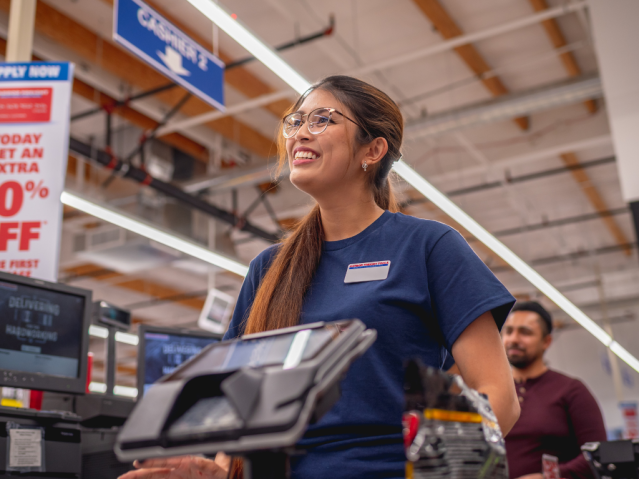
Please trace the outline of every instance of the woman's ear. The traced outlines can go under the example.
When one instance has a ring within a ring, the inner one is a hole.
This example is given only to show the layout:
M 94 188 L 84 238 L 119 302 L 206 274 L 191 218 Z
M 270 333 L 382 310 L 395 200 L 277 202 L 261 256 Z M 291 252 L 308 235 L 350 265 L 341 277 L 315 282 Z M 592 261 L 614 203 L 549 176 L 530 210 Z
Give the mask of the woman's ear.
M 382 160 L 388 151 L 388 144 L 386 139 L 380 137 L 376 138 L 366 145 L 362 147 L 363 153 L 361 160 L 362 164 L 364 161 L 369 165 L 373 165 Z

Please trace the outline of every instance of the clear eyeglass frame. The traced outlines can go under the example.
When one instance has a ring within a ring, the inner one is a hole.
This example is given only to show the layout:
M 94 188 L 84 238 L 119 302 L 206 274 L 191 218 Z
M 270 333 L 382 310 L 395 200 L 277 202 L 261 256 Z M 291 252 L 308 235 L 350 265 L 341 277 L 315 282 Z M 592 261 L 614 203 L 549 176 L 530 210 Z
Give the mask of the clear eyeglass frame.
M 283 118 L 283 122 L 282 133 L 285 138 L 291 138 L 296 134 L 305 122 L 308 122 L 308 129 L 311 134 L 318 135 L 324 132 L 331 121 L 333 112 L 340 115 L 366 131 L 363 127 L 353 120 L 337 110 L 333 108 L 320 107 L 306 114 L 302 114 L 298 112 L 291 113 Z

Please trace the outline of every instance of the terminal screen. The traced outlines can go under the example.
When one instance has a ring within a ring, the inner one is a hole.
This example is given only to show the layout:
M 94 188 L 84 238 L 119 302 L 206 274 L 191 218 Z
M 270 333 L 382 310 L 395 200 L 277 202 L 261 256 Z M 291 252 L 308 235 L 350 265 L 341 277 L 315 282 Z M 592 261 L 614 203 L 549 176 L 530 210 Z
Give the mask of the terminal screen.
M 214 338 L 193 335 L 175 334 L 170 334 L 154 332 L 145 332 L 144 337 L 144 380 L 143 393 L 146 393 L 153 383 L 162 377 L 173 372 L 180 365 L 199 353 L 205 347 L 213 342 L 220 341 Z
M 8 282 L 0 282 L 0 369 L 73 378 L 79 377 L 79 373 L 85 304 L 85 297 L 76 295 Z
M 283 366 L 285 368 L 294 367 L 304 360 L 312 359 L 324 348 L 339 336 L 339 334 L 348 323 L 331 323 L 321 328 L 306 330 L 263 338 L 224 342 L 209 349 L 196 358 L 186 366 L 177 371 L 165 380 L 176 380 L 201 374 L 216 373 L 238 370 L 243 367 Z

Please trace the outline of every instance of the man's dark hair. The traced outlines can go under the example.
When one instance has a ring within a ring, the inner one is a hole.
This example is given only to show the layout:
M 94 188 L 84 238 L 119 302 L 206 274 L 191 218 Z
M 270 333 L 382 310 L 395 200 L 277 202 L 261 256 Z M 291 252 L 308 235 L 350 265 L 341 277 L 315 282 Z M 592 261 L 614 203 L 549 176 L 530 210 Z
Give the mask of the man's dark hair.
M 544 337 L 552 332 L 553 326 L 552 322 L 552 318 L 549 312 L 539 303 L 535 301 L 518 301 L 514 306 L 510 312 L 523 311 L 528 311 L 536 313 L 540 317 L 542 321 L 542 330 Z

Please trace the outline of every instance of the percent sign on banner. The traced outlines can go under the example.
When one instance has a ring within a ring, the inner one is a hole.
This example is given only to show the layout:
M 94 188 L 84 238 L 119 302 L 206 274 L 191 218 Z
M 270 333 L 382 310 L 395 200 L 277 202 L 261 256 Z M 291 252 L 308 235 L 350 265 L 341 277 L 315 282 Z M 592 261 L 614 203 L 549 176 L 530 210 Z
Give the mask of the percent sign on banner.
M 73 65 L 65 63 L 0 63 L 0 270 L 22 275 L 53 281 L 57 280 L 62 214 L 60 195 L 63 190 L 68 152 L 70 102 Z

